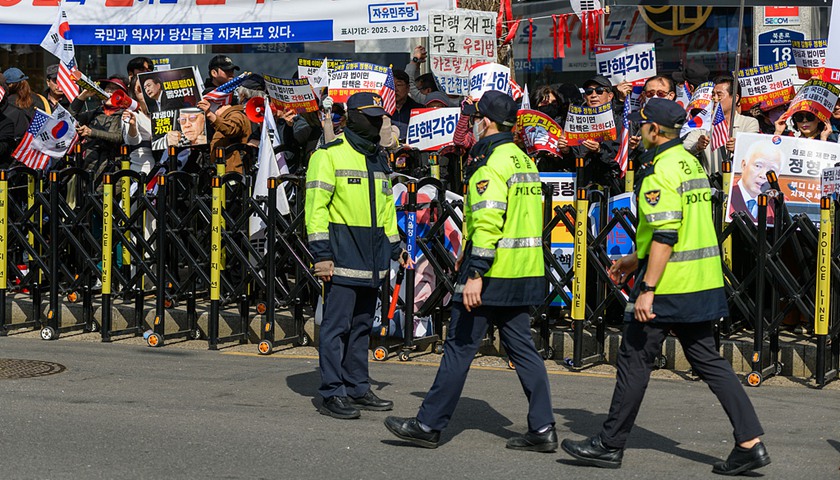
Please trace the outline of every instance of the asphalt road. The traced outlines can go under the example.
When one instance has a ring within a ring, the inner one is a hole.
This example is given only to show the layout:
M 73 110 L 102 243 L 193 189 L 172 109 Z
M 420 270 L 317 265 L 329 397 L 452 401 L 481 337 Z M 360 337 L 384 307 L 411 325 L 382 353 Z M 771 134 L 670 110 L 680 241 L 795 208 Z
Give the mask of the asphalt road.
M 477 367 L 472 371 L 454 418 L 437 450 L 420 449 L 401 442 L 387 432 L 382 423 L 386 413 L 364 412 L 361 420 L 339 421 L 316 413 L 317 358 L 289 355 L 257 356 L 248 354 L 211 352 L 167 346 L 157 350 L 133 344 L 59 341 L 47 342 L 26 338 L 0 338 L 0 358 L 54 361 L 66 367 L 62 373 L 36 378 L 0 380 L 0 459 L 3 479 L 144 479 L 155 478 L 199 479 L 279 478 L 324 479 L 468 478 L 477 479 L 548 478 L 574 479 L 657 478 L 711 478 L 711 463 L 727 455 L 733 444 L 731 429 L 719 404 L 703 383 L 684 380 L 652 380 L 620 472 L 578 466 L 562 452 L 543 454 L 505 450 L 505 439 L 525 431 L 525 400 L 514 371 Z M 840 479 L 840 391 L 766 385 L 748 391 L 767 432 L 765 438 L 773 463 L 755 475 L 767 478 Z M 553 372 L 550 376 L 559 436 L 577 438 L 597 432 L 609 402 L 614 380 L 607 376 Z M 413 416 L 436 373 L 435 366 L 420 362 L 401 363 L 392 361 L 370 365 L 376 393 L 397 402 L 393 415 Z

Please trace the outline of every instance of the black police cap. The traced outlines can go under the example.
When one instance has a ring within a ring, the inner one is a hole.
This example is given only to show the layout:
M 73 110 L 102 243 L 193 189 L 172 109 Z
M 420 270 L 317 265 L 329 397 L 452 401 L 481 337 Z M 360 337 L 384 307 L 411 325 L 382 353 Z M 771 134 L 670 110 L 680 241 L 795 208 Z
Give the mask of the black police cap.
M 358 110 L 368 116 L 383 116 L 387 114 L 383 107 L 383 100 L 381 96 L 375 93 L 369 92 L 360 92 L 354 94 L 348 98 L 347 103 L 348 110 L 354 109 Z
M 509 127 L 513 127 L 516 123 L 518 108 L 516 103 L 511 96 L 500 91 L 491 90 L 484 93 L 479 102 L 474 102 L 471 104 L 465 104 L 462 110 L 462 114 L 469 116 L 480 115 L 484 116 L 497 123 Z

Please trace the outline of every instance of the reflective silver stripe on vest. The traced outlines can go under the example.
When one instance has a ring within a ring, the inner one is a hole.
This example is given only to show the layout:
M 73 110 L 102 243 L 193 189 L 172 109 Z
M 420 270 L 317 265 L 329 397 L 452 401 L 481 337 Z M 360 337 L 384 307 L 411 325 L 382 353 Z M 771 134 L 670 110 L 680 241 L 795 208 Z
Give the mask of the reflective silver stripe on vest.
M 521 183 L 540 183 L 540 179 L 539 174 L 535 173 L 514 173 L 507 181 L 508 188 L 509 187 L 514 184 Z
M 717 245 L 693 250 L 677 252 L 673 252 L 668 262 L 679 262 L 696 260 L 718 256 L 719 254 L 719 249 Z
M 335 171 L 335 177 L 362 177 L 367 178 L 368 172 L 361 170 L 357 170 L 341 169 Z
M 495 249 L 490 249 L 475 247 L 473 247 L 471 253 L 473 255 L 484 258 L 495 259 Z
M 683 182 L 677 189 L 677 193 L 681 195 L 689 191 L 700 189 L 710 188 L 710 185 L 708 179 L 702 178 L 694 179 Z
M 329 235 L 328 231 L 323 233 L 313 233 L 308 235 L 307 237 L 309 242 L 320 241 L 325 240 L 329 240 Z
M 471 206 L 471 211 L 475 212 L 481 209 L 488 208 L 497 209 L 502 211 L 506 210 L 507 203 L 503 202 L 490 200 L 479 202 Z
M 306 189 L 310 189 L 319 188 L 327 191 L 332 193 L 335 189 L 334 185 L 321 181 L 311 181 L 306 183 Z
M 666 220 L 682 219 L 682 211 L 667 211 L 646 215 L 645 214 L 645 219 L 650 223 L 657 221 Z
M 365 279 L 370 279 L 373 273 L 372 271 L 358 270 L 346 268 L 338 267 L 334 267 L 334 275 L 339 276 L 350 278 Z M 390 272 L 388 270 L 384 270 L 379 272 L 379 278 L 382 279 Z
M 373 172 L 373 175 L 375 179 L 387 180 L 388 179 L 387 175 L 383 172 Z
M 393 243 L 401 241 L 400 240 L 400 235 L 398 234 L 390 236 L 387 237 L 389 242 L 389 243 Z
M 497 243 L 498 248 L 522 248 L 537 247 L 542 245 L 542 239 L 538 237 L 527 237 L 525 238 L 503 238 L 499 240 L 498 245 Z

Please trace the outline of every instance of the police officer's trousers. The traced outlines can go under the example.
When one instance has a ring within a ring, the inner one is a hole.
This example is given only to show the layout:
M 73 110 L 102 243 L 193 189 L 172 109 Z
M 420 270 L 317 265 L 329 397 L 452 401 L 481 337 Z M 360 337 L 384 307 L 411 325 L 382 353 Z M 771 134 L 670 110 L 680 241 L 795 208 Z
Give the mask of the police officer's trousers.
M 660 354 L 663 341 L 670 330 L 675 333 L 694 372 L 705 381 L 724 409 L 734 429 L 734 440 L 739 443 L 762 435 L 763 431 L 753 407 L 741 383 L 727 361 L 721 357 L 715 345 L 711 321 L 695 323 L 644 323 L 633 321 L 626 326 L 618 354 L 616 384 L 608 417 L 603 426 L 601 438 L 605 445 L 614 448 L 624 448 L 638 412 L 648 384 L 655 359 Z
M 367 287 L 351 287 L 325 282 L 323 317 L 319 333 L 319 362 L 321 377 L 320 395 L 325 399 L 334 396 L 343 396 L 362 397 L 370 390 L 368 363 L 369 337 L 375 312 L 378 293 L 378 289 Z
M 498 307 L 482 306 L 468 313 L 461 302 L 454 302 L 448 334 L 444 346 L 444 353 L 433 385 L 423 401 L 417 417 L 420 422 L 434 430 L 442 430 L 447 426 L 461 395 L 468 371 L 491 322 L 497 326 L 503 346 L 513 364 L 529 403 L 528 424 L 529 430 L 536 431 L 555 422 L 551 405 L 549 384 L 544 362 L 538 353 L 531 337 L 528 307 Z

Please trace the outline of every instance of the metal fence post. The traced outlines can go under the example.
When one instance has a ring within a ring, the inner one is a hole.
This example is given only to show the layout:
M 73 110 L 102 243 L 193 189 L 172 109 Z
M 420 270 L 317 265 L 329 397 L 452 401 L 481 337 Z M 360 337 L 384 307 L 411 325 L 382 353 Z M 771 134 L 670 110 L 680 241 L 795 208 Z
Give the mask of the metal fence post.
M 826 351 L 829 329 L 830 296 L 831 288 L 831 272 L 833 219 L 832 214 L 833 200 L 827 196 L 822 196 L 821 202 L 819 238 L 815 302 L 814 332 L 817 337 L 816 381 L 819 386 L 825 385 L 826 367 Z
M 8 249 L 8 224 L 9 220 L 8 213 L 8 187 L 7 172 L 4 170 L 0 172 L 0 331 L 5 335 L 6 315 L 7 266 L 8 259 L 7 255 Z
M 259 354 L 269 355 L 273 350 L 276 308 L 276 266 L 275 257 L 277 210 L 276 205 L 278 184 L 276 178 L 268 178 L 267 208 L 266 245 L 265 263 L 266 267 L 266 297 L 265 301 L 266 311 L 262 318 L 261 331 L 261 341 L 258 346 Z
M 157 279 L 156 291 L 155 314 L 153 325 L 153 332 L 147 339 L 148 346 L 158 347 L 163 345 L 165 336 L 165 311 L 167 283 L 166 279 L 167 247 L 166 239 L 167 233 L 167 211 L 168 183 L 165 175 L 161 175 L 158 181 L 158 189 L 156 201 L 157 219 L 156 254 L 157 258 L 156 273 Z M 174 150 L 170 147 L 170 153 Z
M 59 193 L 60 184 L 58 178 L 58 172 L 52 171 L 50 175 L 50 262 L 49 266 L 50 270 L 49 276 L 50 286 L 50 305 L 46 320 L 46 324 L 41 331 L 41 338 L 45 340 L 51 340 L 57 338 L 61 315 L 61 306 L 59 302 L 59 283 L 60 279 L 59 270 L 59 224 L 60 220 L 59 201 Z
M 587 247 L 589 199 L 585 188 L 578 188 L 577 192 L 574 247 L 573 267 L 574 273 L 572 305 L 571 314 L 573 325 L 574 340 L 573 355 L 573 365 L 578 368 L 582 366 L 583 340 L 583 333 L 586 316 L 586 301 Z
M 627 170 L 625 174 L 625 193 L 631 193 L 634 191 L 635 173 L 634 168 L 634 164 L 632 159 L 628 159 L 628 165 Z
M 211 303 L 208 324 L 209 349 L 213 350 L 217 349 L 219 330 L 219 307 L 221 288 L 221 262 L 222 196 L 221 177 L 213 176 L 212 182 L 211 230 L 210 255 L 210 297 Z
M 102 226 L 103 226 L 101 243 L 102 247 L 102 268 L 101 272 L 102 288 L 102 292 L 101 337 L 103 342 L 109 342 L 111 337 L 110 332 L 112 328 L 112 309 L 111 286 L 111 276 L 113 245 L 112 247 L 113 219 L 113 185 L 111 182 L 111 175 L 105 174 L 103 180 L 103 203 Z

